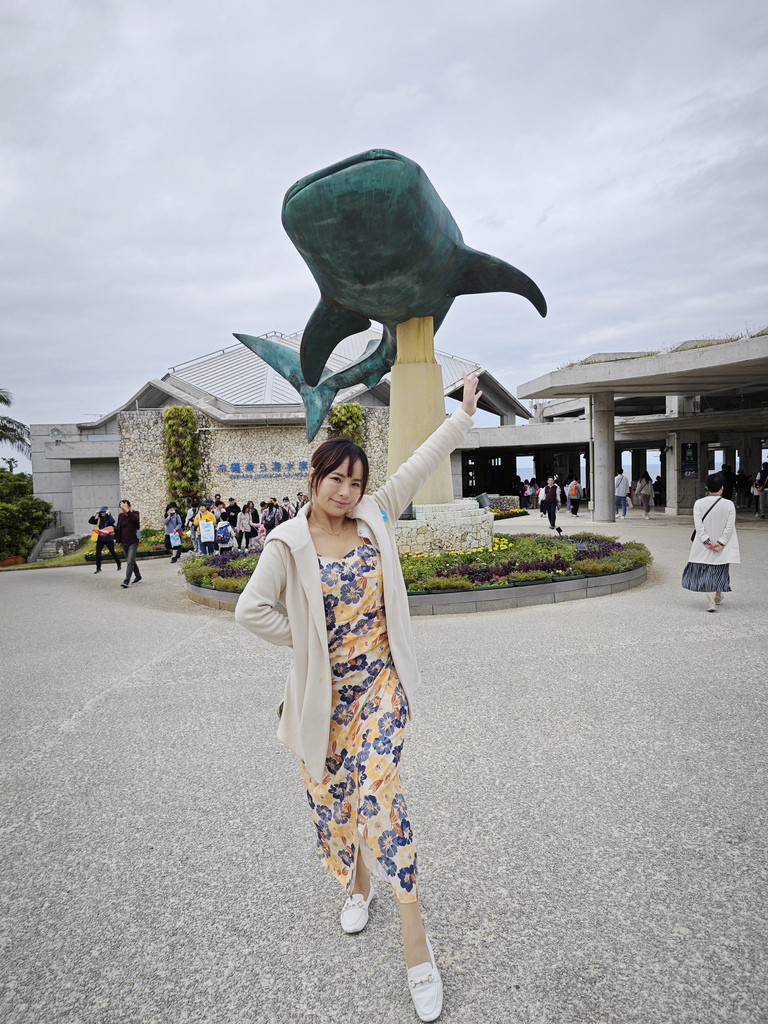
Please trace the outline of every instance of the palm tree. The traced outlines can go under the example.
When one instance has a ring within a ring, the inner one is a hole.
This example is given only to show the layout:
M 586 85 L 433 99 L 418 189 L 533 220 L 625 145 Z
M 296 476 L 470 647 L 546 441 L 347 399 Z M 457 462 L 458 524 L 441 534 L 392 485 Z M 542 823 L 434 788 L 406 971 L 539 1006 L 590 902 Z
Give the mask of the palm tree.
M 6 443 L 27 457 L 31 457 L 30 434 L 29 427 L 22 423 L 6 416 L 0 416 L 0 443 Z M 12 394 L 8 391 L 0 388 L 0 405 L 10 407 L 12 403 Z

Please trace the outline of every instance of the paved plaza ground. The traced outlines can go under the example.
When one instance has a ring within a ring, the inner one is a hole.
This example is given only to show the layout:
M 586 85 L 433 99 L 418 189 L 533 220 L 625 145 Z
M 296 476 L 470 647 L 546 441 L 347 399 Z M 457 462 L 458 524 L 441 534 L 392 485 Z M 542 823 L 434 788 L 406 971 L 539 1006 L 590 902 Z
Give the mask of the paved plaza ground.
M 643 521 L 635 511 L 625 523 L 596 530 L 646 542 L 656 558 L 645 586 L 611 597 L 482 614 L 417 618 L 413 623 L 424 679 L 401 770 L 418 849 L 423 912 L 445 983 L 444 1024 L 632 1024 L 758 1024 L 768 1020 L 768 858 L 766 854 L 768 625 L 768 531 L 764 522 L 739 514 L 742 563 L 731 570 L 734 589 L 714 616 L 705 612 L 705 598 L 682 591 L 679 578 L 689 550 L 690 521 Z M 193 606 L 168 561 L 142 562 L 143 583 L 124 592 L 113 566 L 0 573 L 2 648 L 2 937 L 0 1019 L 6 1024 L 247 1024 L 251 1022 L 406 1024 L 417 1019 L 407 996 L 395 899 L 380 884 L 366 932 L 345 937 L 337 921 L 344 896 L 318 861 L 298 761 L 275 741 L 276 713 L 290 656 L 237 628 L 232 614 Z M 509 533 L 545 529 L 536 514 L 499 527 Z M 588 519 L 563 516 L 565 531 L 592 527 Z

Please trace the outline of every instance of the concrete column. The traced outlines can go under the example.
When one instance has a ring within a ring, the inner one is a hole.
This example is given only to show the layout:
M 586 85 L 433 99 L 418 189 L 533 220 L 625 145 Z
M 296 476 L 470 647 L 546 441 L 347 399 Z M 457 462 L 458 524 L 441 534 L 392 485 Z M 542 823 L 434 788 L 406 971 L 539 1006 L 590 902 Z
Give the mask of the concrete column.
M 732 470 L 736 472 L 738 467 L 737 464 L 737 449 L 733 447 L 726 447 L 724 450 L 724 464 L 730 465 Z
M 636 482 L 639 478 L 642 472 L 647 469 L 647 449 L 631 449 L 631 468 L 632 480 Z
M 388 476 L 392 475 L 446 419 L 442 370 L 434 358 L 434 330 L 432 316 L 413 319 L 397 327 L 398 358 L 391 371 L 390 410 L 388 460 Z M 453 486 L 450 459 L 445 459 L 414 498 L 417 504 L 453 503 Z
M 680 456 L 679 451 L 678 435 L 676 432 L 668 435 L 666 439 L 666 444 L 670 450 L 666 454 L 666 504 L 665 515 L 670 516 L 678 516 L 678 468 Z
M 667 444 L 674 449 L 667 454 L 667 515 L 690 516 L 693 505 L 701 495 L 701 481 L 706 479 L 707 452 L 706 445 L 702 451 L 700 432 L 684 431 L 668 435 Z M 683 477 L 681 470 L 681 447 L 688 442 L 696 443 L 698 447 L 698 473 L 691 477 Z
M 595 492 L 593 497 L 594 507 L 593 517 L 595 522 L 613 522 L 615 517 L 614 484 L 616 466 L 614 400 L 613 392 L 594 394 L 593 401 L 594 477 Z

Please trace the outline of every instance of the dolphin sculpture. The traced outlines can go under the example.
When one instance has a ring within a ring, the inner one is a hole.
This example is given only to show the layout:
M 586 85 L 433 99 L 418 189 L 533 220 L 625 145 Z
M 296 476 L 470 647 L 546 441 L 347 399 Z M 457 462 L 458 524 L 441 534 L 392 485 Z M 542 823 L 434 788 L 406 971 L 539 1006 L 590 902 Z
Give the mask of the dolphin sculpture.
M 233 335 L 240 341 L 271 366 L 299 392 L 305 408 L 307 438 L 310 443 L 318 432 L 338 392 L 359 384 L 372 388 L 376 385 L 395 362 L 397 353 L 396 335 L 386 326 L 382 338 L 372 339 L 361 356 L 342 370 L 332 373 L 327 368 L 323 369 L 319 383 L 314 388 L 308 385 L 302 373 L 299 354 L 286 346 L 268 339 L 242 334 Z
M 525 296 L 544 318 L 548 308 L 539 287 L 527 275 L 502 260 L 466 246 L 458 226 L 421 167 L 408 158 L 389 150 L 375 149 L 351 157 L 295 182 L 285 195 L 282 211 L 282 225 L 308 266 L 322 293 L 302 335 L 300 365 L 304 381 L 312 388 L 320 384 L 328 356 L 345 337 L 367 329 L 373 319 L 385 327 L 379 361 L 385 374 L 393 363 L 390 333 L 396 333 L 396 326 L 415 317 L 433 316 L 436 332 L 457 295 L 506 291 Z M 365 371 L 370 377 L 373 363 Z

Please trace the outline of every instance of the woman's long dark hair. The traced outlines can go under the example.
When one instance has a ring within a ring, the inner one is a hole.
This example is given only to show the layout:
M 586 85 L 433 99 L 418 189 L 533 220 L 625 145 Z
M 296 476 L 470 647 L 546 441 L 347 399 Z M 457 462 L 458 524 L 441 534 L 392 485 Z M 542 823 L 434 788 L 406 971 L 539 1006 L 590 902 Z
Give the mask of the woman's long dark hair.
M 324 479 L 348 460 L 350 474 L 358 461 L 362 466 L 362 480 L 361 497 L 365 492 L 369 476 L 369 463 L 365 451 L 355 443 L 346 437 L 328 439 L 317 448 L 312 457 L 310 467 L 313 472 L 312 481 L 310 485 L 310 498 L 314 489 Z

